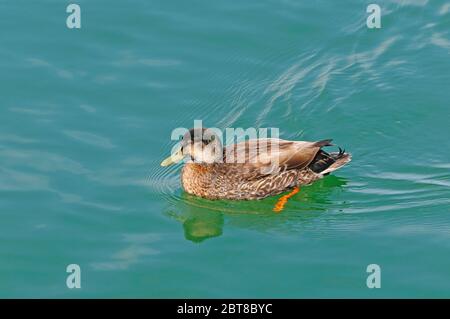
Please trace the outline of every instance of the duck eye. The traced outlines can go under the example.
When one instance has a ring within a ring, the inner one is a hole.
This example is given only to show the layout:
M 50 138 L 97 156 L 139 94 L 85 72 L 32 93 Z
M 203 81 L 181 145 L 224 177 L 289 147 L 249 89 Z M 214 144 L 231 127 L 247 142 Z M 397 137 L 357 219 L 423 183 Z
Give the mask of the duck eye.
M 203 136 L 203 139 L 202 140 L 204 144 L 208 144 L 215 140 L 215 136 L 213 135 L 211 136 Z

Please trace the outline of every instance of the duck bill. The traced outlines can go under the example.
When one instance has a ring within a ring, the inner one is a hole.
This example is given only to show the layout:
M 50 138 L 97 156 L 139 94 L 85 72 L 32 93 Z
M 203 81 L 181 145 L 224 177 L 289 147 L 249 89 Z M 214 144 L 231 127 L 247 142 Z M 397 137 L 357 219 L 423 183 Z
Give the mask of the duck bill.
M 170 156 L 164 160 L 162 161 L 160 165 L 164 167 L 180 162 L 184 157 L 180 148 L 179 150 L 175 152 Z

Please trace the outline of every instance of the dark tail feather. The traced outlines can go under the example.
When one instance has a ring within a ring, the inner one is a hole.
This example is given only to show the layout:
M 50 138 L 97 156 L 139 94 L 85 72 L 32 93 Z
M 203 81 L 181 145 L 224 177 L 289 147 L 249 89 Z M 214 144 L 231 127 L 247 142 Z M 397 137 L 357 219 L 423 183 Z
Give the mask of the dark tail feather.
M 339 152 L 328 153 L 322 150 L 319 151 L 314 159 L 309 166 L 311 170 L 319 174 L 324 174 L 322 175 L 328 174 L 333 171 L 339 168 L 347 163 L 351 160 L 351 155 L 347 153 L 339 147 Z
M 351 161 L 351 154 L 347 153 L 344 152 L 346 151 L 340 149 L 340 153 L 333 153 L 329 154 L 336 160 L 330 166 L 320 173 L 323 175 L 328 174 L 338 169 L 346 164 Z
M 329 146 L 333 146 L 332 141 L 332 139 L 328 139 L 324 140 L 318 141 L 314 143 L 314 146 L 319 147 Z

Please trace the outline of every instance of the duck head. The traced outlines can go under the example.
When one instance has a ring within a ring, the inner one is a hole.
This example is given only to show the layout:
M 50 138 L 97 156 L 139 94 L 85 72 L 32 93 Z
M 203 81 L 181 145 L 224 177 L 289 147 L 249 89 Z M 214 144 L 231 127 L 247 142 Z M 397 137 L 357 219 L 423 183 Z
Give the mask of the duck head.
M 170 156 L 161 162 L 161 166 L 168 166 L 179 162 L 188 157 L 191 162 L 206 164 L 216 163 L 222 161 L 223 151 L 221 140 L 214 130 L 205 128 L 197 128 L 193 129 L 190 129 L 182 138 L 178 146 L 174 150 Z

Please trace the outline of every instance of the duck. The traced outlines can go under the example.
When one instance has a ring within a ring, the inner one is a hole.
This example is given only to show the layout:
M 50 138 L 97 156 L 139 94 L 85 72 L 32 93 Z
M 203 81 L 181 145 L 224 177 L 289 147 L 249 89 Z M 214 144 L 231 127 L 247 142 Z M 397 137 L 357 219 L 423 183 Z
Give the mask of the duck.
M 170 156 L 160 163 L 164 167 L 184 161 L 180 176 L 182 188 L 189 194 L 211 200 L 258 200 L 277 195 L 293 189 L 298 191 L 298 187 L 311 184 L 345 165 L 351 161 L 351 154 L 340 148 L 338 152 L 325 152 L 324 147 L 333 146 L 332 139 L 328 139 L 317 141 L 296 141 L 273 138 L 264 138 L 250 139 L 228 145 L 224 147 L 216 131 L 205 128 L 192 128 L 183 135 L 181 140 Z

